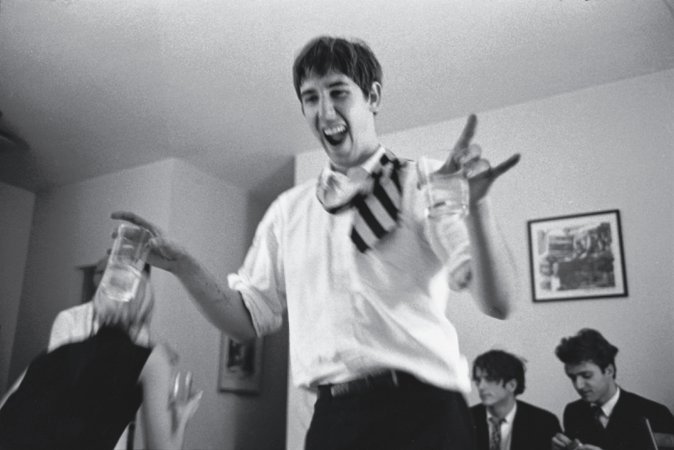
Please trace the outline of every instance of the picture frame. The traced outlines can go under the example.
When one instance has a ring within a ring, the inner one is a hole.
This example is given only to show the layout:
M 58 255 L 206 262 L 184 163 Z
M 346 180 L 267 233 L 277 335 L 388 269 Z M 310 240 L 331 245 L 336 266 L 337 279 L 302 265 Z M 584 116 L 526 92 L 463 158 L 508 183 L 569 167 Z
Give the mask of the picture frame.
M 554 217 L 532 220 L 528 221 L 528 236 L 530 255 L 530 267 L 533 302 L 541 302 L 619 297 L 626 297 L 628 293 L 620 217 L 619 210 L 602 211 Z
M 263 338 L 258 338 L 244 342 L 239 342 L 230 338 L 222 333 L 221 338 L 221 350 L 220 355 L 218 389 L 221 391 L 254 394 L 259 393 L 261 389 L 262 369 Z

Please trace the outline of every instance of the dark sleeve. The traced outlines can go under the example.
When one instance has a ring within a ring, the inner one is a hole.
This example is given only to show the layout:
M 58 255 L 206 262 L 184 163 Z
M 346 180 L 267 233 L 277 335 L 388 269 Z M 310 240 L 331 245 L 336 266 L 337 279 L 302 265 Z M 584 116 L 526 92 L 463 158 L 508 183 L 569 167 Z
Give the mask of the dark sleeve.
M 674 434 L 674 417 L 669 409 L 665 406 L 658 403 L 654 403 L 648 416 L 651 427 L 654 432 Z
M 572 439 L 579 438 L 582 433 L 580 428 L 579 423 L 577 416 L 577 412 L 574 407 L 573 403 L 571 403 L 566 405 L 563 415 L 563 426 L 564 434 Z
M 559 420 L 558 419 L 556 415 L 550 412 L 548 426 L 551 432 L 552 437 L 553 436 L 562 431 Z

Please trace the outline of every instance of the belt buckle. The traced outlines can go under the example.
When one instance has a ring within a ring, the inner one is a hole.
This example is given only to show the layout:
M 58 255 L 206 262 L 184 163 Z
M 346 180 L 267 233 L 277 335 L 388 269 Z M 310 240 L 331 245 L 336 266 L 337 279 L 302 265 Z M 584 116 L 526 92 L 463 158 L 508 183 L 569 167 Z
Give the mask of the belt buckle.
M 396 388 L 400 386 L 400 381 L 397 370 L 391 370 L 366 376 L 362 378 L 342 383 L 335 384 L 329 387 L 329 392 L 332 397 L 340 397 L 345 395 L 362 393 L 380 387 L 388 386 Z

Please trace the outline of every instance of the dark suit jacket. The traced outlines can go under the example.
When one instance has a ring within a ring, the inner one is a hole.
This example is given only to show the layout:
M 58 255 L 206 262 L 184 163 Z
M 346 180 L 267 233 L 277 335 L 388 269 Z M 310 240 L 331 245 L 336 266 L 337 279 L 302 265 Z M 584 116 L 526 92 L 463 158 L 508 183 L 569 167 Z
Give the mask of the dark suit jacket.
M 513 422 L 511 446 L 511 450 L 547 450 L 551 448 L 552 437 L 561 430 L 558 418 L 553 413 L 519 400 L 517 400 L 517 411 Z M 485 406 L 479 404 L 471 407 L 471 411 L 477 440 L 477 450 L 489 450 L 489 431 Z
M 626 391 L 621 390 L 619 399 L 612 413 L 606 429 L 602 428 L 594 418 L 590 404 L 582 400 L 578 400 L 567 405 L 565 409 L 563 421 L 566 435 L 572 438 L 577 438 L 583 443 L 598 446 L 604 450 L 642 450 L 646 447 L 643 440 L 647 438 L 647 432 L 643 421 L 644 417 L 648 419 L 654 432 L 669 433 L 674 433 L 674 415 L 663 405 Z

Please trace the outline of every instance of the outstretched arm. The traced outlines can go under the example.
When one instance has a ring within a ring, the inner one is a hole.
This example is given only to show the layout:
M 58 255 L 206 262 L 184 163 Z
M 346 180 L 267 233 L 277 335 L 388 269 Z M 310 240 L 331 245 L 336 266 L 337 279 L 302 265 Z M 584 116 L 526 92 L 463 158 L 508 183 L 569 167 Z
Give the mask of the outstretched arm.
M 506 318 L 510 311 L 515 296 L 516 274 L 511 253 L 502 235 L 487 198 L 487 193 L 496 179 L 517 164 L 520 158 L 519 154 L 514 155 L 495 167 L 491 167 L 488 161 L 482 157 L 480 146 L 471 143 L 478 120 L 475 115 L 471 115 L 458 141 L 445 164 L 440 170 L 451 172 L 462 171 L 469 183 L 470 199 L 470 213 L 466 219 L 471 247 L 471 272 L 468 278 L 471 291 L 478 304 L 485 313 L 498 318 Z
M 216 278 L 191 255 L 182 247 L 165 237 L 161 230 L 154 224 L 131 212 L 120 211 L 112 213 L 111 218 L 127 221 L 149 230 L 153 236 L 149 243 L 150 247 L 147 262 L 152 265 L 173 273 L 181 282 L 207 319 L 226 334 L 237 340 L 242 341 L 255 337 L 255 332 L 250 315 L 242 300 L 241 294 L 218 282 Z

